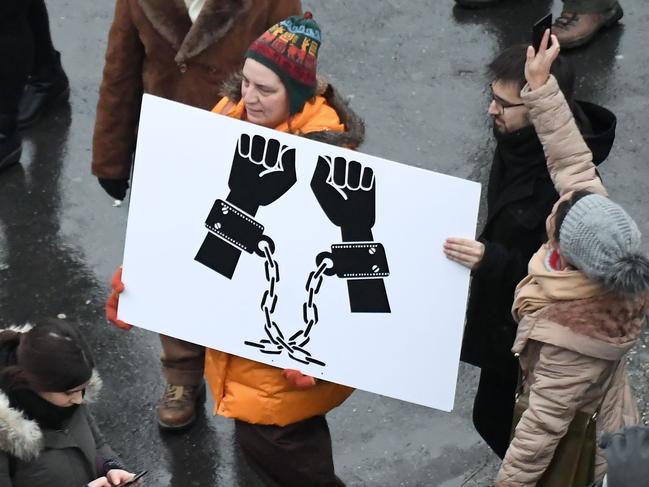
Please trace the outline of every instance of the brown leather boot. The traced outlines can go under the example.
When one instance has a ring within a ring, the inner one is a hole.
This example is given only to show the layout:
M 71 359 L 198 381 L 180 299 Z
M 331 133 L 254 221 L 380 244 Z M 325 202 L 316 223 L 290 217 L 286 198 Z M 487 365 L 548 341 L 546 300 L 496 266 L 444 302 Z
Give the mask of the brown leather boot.
M 623 16 L 623 10 L 617 1 L 612 7 L 605 11 L 600 13 L 582 13 L 562 12 L 561 16 L 556 19 L 552 27 L 552 33 L 556 35 L 562 48 L 569 49 L 581 46 L 588 43 L 601 29 L 611 26 L 618 22 Z
M 192 425 L 196 419 L 196 413 L 197 405 L 203 401 L 205 397 L 205 383 L 198 386 L 185 386 L 175 385 L 167 383 L 164 393 L 156 408 L 157 412 L 158 424 L 162 429 L 175 430 L 186 428 Z

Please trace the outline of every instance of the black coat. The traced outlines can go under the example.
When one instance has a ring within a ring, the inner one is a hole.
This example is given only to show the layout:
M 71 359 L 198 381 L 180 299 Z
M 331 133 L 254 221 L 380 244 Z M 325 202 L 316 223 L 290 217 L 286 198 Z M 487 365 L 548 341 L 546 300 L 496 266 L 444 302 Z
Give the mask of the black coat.
M 485 253 L 481 265 L 474 272 L 471 286 L 461 358 L 466 362 L 484 369 L 510 371 L 514 360 L 511 350 L 518 327 L 511 314 L 515 287 L 527 274 L 527 268 L 530 258 L 546 240 L 545 221 L 558 197 L 545 166 L 545 160 L 540 143 L 535 143 L 528 157 L 535 158 L 528 170 L 534 171 L 535 177 L 520 177 L 503 186 L 498 183 L 507 177 L 503 175 L 502 152 L 497 149 L 488 189 L 488 214 L 484 229 L 479 239 L 485 244 Z M 611 112 L 599 106 L 578 101 L 573 112 L 597 165 L 606 159 L 614 141 L 616 120 Z M 496 170 L 502 171 L 497 177 L 493 177 Z

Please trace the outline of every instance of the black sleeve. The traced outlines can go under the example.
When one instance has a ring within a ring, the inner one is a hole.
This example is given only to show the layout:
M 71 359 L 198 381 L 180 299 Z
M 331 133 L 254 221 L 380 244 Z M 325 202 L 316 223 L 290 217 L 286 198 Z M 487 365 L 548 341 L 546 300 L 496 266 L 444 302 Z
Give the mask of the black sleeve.
M 518 282 L 527 276 L 528 270 L 528 264 L 531 257 L 537 249 L 528 249 L 508 248 L 501 244 L 496 242 L 487 241 L 482 239 L 482 243 L 486 245 L 483 257 L 479 267 L 473 272 L 474 276 L 480 279 L 485 280 L 501 281 L 505 280 Z
M 89 409 L 86 408 L 86 414 L 90 428 L 96 444 L 97 470 L 98 475 L 102 476 L 106 475 L 109 470 L 116 469 L 121 469 L 126 470 L 118 456 L 112 449 L 105 439 Z

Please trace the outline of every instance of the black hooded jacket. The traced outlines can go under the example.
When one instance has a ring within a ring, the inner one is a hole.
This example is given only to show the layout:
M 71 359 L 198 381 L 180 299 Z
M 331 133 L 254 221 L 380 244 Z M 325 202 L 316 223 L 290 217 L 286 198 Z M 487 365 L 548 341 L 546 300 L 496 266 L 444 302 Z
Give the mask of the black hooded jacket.
M 532 125 L 514 133 L 499 136 L 487 190 L 487 219 L 479 240 L 485 244 L 485 254 L 479 267 L 474 271 L 467 311 L 466 324 L 461 357 L 464 362 L 496 372 L 501 371 L 508 375 L 516 363 L 511 350 L 518 327 L 511 314 L 515 288 L 526 275 L 530 258 L 547 239 L 545 221 L 558 197 L 548 173 L 544 152 Z M 579 101 L 574 103 L 573 113 L 588 146 L 593 153 L 594 164 L 598 165 L 607 158 L 615 138 L 616 116 L 603 107 Z

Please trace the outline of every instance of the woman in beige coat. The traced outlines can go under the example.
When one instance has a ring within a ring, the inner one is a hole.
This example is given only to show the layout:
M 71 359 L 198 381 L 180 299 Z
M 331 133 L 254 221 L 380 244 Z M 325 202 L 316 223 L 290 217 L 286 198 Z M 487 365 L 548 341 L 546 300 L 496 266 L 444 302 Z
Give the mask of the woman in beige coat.
M 548 49 L 548 32 L 537 55 L 530 46 L 526 68 L 527 84 L 521 94 L 545 150 L 549 171 L 560 197 L 547 223 L 549 241 L 531 258 L 528 276 L 517 288 L 513 311 L 519 325 L 513 351 L 519 356 L 524 379 L 523 388 L 529 395 L 529 406 L 521 418 L 496 480 L 497 487 L 536 485 L 552 460 L 555 450 L 577 412 L 595 413 L 599 407 L 598 431 L 616 431 L 626 425 L 639 423 L 638 411 L 630 389 L 624 364 L 625 355 L 638 340 L 649 304 L 649 261 L 640 252 L 640 233 L 632 219 L 617 205 L 609 200 L 592 162 L 592 156 L 575 124 L 572 114 L 554 78 L 548 74 L 550 67 L 559 52 L 559 43 L 553 35 L 553 46 Z M 598 453 L 595 460 L 595 477 L 601 480 L 606 470 L 606 460 Z

